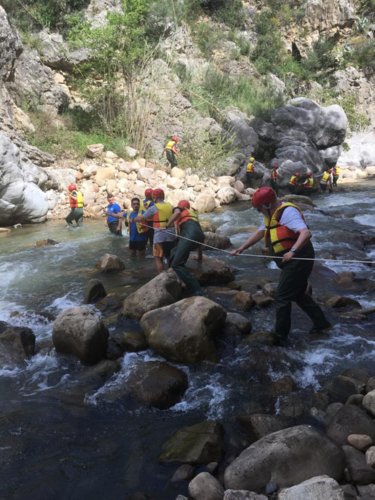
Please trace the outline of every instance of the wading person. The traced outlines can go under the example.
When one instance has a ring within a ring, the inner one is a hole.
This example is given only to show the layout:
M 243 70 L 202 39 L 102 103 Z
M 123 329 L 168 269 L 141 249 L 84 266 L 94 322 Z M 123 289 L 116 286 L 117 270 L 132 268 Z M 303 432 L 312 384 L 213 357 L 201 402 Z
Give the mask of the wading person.
M 112 194 L 108 194 L 107 197 L 108 204 L 105 210 L 105 214 L 108 216 L 106 220 L 109 231 L 113 234 L 117 236 L 122 236 L 122 210 L 120 206 L 116 201 L 116 197 Z
M 185 266 L 191 251 L 198 249 L 198 259 L 202 260 L 202 253 L 200 243 L 204 242 L 204 235 L 199 223 L 198 214 L 196 210 L 190 207 L 189 201 L 185 200 L 181 200 L 173 210 L 173 214 L 168 222 L 167 227 L 171 227 L 175 225 L 177 229 L 177 234 L 182 237 L 179 238 L 176 246 L 172 251 L 171 255 L 170 266 L 176 273 L 181 280 L 185 283 L 189 291 L 194 295 L 202 295 L 203 293 L 197 280 L 189 271 Z
M 176 238 L 173 229 L 167 229 L 167 223 L 172 215 L 173 209 L 172 205 L 168 202 L 164 200 L 165 196 L 163 189 L 154 189 L 152 192 L 152 196 L 154 204 L 147 209 L 143 214 L 139 214 L 134 220 L 135 222 L 139 222 L 147 224 L 150 219 L 154 230 L 153 249 L 153 254 L 155 261 L 156 270 L 159 273 L 167 268 L 167 263 Z
M 144 258 L 148 238 L 148 234 L 149 228 L 143 223 L 135 222 L 135 218 L 141 213 L 142 215 L 141 206 L 141 202 L 139 198 L 135 197 L 131 201 L 131 206 L 132 210 L 127 217 L 127 223 L 129 230 L 129 248 L 131 256 L 135 257 L 137 255 Z
M 264 222 L 240 247 L 232 251 L 231 255 L 237 255 L 264 238 L 271 255 L 279 257 L 275 261 L 281 272 L 275 298 L 276 310 L 276 319 L 274 333 L 274 345 L 283 345 L 287 339 L 291 326 L 291 310 L 293 300 L 309 316 L 313 323 L 310 333 L 312 334 L 321 332 L 331 327 L 323 312 L 308 291 L 308 280 L 313 268 L 315 254 L 311 240 L 311 233 L 306 224 L 301 210 L 295 205 L 278 199 L 275 192 L 269 187 L 261 187 L 254 194 L 252 198 L 252 204 L 264 217 Z M 298 260 L 298 258 L 307 258 L 311 260 Z
M 69 204 L 71 209 L 69 214 L 65 219 L 69 227 L 73 227 L 73 221 L 75 221 L 77 226 L 82 225 L 83 219 L 83 208 L 84 202 L 82 193 L 78 189 L 76 184 L 71 184 L 68 186 L 69 200 Z

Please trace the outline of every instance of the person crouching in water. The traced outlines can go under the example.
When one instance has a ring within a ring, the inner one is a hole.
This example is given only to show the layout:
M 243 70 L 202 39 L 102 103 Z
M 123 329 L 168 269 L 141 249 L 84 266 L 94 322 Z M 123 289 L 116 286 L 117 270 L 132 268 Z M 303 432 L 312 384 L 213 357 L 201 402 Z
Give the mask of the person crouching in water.
M 135 218 L 141 213 L 145 213 L 139 209 L 141 209 L 141 202 L 139 198 L 135 197 L 131 199 L 131 206 L 132 210 L 127 217 L 126 222 L 128 226 L 129 230 L 129 247 L 130 253 L 133 257 L 137 255 L 141 257 L 145 257 L 145 251 L 148 239 L 148 233 L 149 229 L 147 223 L 143 223 L 135 222 Z
M 173 210 L 173 214 L 168 222 L 167 227 L 177 226 L 179 236 L 177 245 L 172 251 L 170 263 L 170 267 L 175 271 L 177 275 L 186 285 L 189 291 L 194 295 L 202 295 L 203 293 L 198 281 L 189 271 L 185 266 L 186 263 L 192 250 L 198 249 L 198 259 L 202 260 L 202 252 L 200 244 L 204 241 L 204 235 L 199 222 L 197 211 L 191 207 L 189 201 L 185 200 L 181 200 Z
M 173 212 L 172 205 L 164 200 L 165 196 L 163 189 L 154 189 L 152 192 L 152 196 L 154 204 L 147 209 L 143 214 L 139 214 L 134 220 L 137 222 L 147 223 L 150 219 L 154 230 L 153 249 L 153 254 L 155 261 L 156 270 L 159 273 L 166 269 L 168 261 L 169 261 L 170 253 L 175 243 L 176 236 L 173 230 L 167 228 L 167 224 Z
M 302 213 L 298 206 L 288 202 L 283 202 L 277 198 L 276 193 L 269 187 L 261 187 L 254 194 L 252 198 L 252 206 L 264 215 L 264 222 L 240 247 L 232 251 L 231 255 L 238 255 L 248 248 L 264 238 L 266 244 L 272 255 L 279 257 L 274 261 L 281 271 L 275 299 L 276 309 L 276 318 L 274 334 L 274 345 L 283 345 L 287 339 L 291 326 L 291 313 L 293 300 L 308 315 L 313 322 L 313 326 L 309 333 L 313 334 L 321 332 L 331 327 L 322 310 L 309 293 L 308 280 L 313 268 L 315 254 L 311 239 L 311 233 L 306 224 Z M 309 260 L 298 260 L 303 257 Z

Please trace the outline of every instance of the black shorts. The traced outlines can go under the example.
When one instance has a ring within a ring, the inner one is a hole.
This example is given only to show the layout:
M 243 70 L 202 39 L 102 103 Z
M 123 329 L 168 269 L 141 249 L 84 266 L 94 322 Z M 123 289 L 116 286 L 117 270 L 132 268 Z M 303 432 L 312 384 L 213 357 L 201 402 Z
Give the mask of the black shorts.
M 130 250 L 143 251 L 145 250 L 147 244 L 147 240 L 143 241 L 129 241 L 129 248 Z

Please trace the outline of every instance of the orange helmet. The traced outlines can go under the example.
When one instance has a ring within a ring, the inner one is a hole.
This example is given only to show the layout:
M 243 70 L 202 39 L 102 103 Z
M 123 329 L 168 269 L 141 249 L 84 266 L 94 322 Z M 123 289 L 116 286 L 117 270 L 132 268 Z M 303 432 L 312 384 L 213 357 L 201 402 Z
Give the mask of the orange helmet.
M 155 199 L 160 198 L 164 199 L 165 195 L 164 191 L 162 189 L 158 188 L 153 190 L 152 191 L 152 198 Z
M 149 188 L 145 190 L 144 195 L 147 199 L 148 198 L 152 197 L 152 192 L 154 191 L 150 188 Z
M 275 191 L 271 188 L 267 186 L 264 186 L 256 190 L 252 197 L 251 202 L 254 208 L 257 208 L 264 205 L 269 205 L 275 201 L 276 201 L 277 197 Z
M 68 186 L 68 191 L 72 192 L 73 191 L 77 189 L 77 188 L 76 184 L 73 184 L 73 183 Z
M 190 202 L 187 200 L 181 200 L 180 202 L 179 200 L 177 207 L 183 209 L 189 209 L 190 207 Z

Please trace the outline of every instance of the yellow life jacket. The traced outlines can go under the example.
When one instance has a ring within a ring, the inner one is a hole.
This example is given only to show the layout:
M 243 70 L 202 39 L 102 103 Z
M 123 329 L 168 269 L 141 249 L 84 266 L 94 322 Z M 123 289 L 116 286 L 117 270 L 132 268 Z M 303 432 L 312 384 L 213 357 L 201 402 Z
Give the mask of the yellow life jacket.
M 307 177 L 303 183 L 303 187 L 306 188 L 313 188 L 314 183 L 314 179 L 312 177 L 308 177 L 308 179 Z
M 333 166 L 333 175 L 337 177 L 340 175 L 341 169 L 339 166 L 335 166 L 334 168 Z
M 305 220 L 301 209 L 296 205 L 289 202 L 284 202 L 275 211 L 270 218 L 266 216 L 264 219 L 264 223 L 266 228 L 265 241 L 266 245 L 271 248 L 272 251 L 275 255 L 283 253 L 291 249 L 298 238 L 299 234 L 293 231 L 287 227 L 280 224 L 280 220 L 283 212 L 287 207 L 292 207 L 297 209 L 300 213 L 304 221 Z
M 254 173 L 254 162 L 250 162 L 247 164 L 246 171 L 248 173 Z
M 169 141 L 168 141 L 165 147 L 166 150 L 170 150 L 174 152 L 175 152 L 175 149 L 176 141 L 171 140 Z
M 173 212 L 173 208 L 171 204 L 168 202 L 164 202 L 162 203 L 158 202 L 154 204 L 157 208 L 157 211 L 154 215 L 152 219 L 153 227 L 156 228 L 166 228 L 167 224 L 167 223 Z
M 289 184 L 294 186 L 295 185 L 297 184 L 297 176 L 293 175 L 292 175 L 289 181 Z
M 83 208 L 84 202 L 83 198 L 83 194 L 79 191 L 74 191 L 72 192 L 76 194 L 76 197 L 73 198 L 71 195 L 69 199 L 70 207 L 73 208 Z
M 330 172 L 324 171 L 324 173 L 323 174 L 320 182 L 326 184 L 330 178 L 331 174 Z

